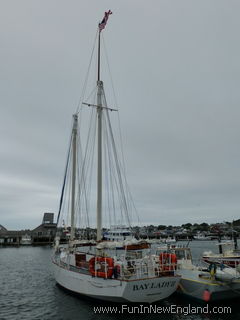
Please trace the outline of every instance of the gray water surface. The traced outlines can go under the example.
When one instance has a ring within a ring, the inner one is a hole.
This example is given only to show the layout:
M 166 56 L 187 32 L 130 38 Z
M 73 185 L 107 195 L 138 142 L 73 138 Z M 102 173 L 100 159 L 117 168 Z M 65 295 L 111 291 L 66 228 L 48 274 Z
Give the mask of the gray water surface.
M 131 307 L 123 313 L 104 313 L 98 314 L 94 313 L 94 307 L 98 306 L 102 306 L 102 302 L 85 299 L 71 295 L 57 286 L 54 279 L 51 261 L 52 248 L 48 247 L 22 247 L 18 248 L 0 248 L 0 320 L 50 320 L 105 319 L 145 319 L 152 320 L 159 319 L 168 320 L 176 319 L 180 320 L 187 319 L 192 319 L 196 320 L 207 319 L 223 320 L 227 319 L 232 320 L 240 319 L 240 310 L 238 305 L 240 301 L 229 301 L 218 304 L 221 306 L 231 306 L 232 314 L 191 314 L 185 315 L 180 313 L 176 314 L 132 313 L 128 314 L 127 311 L 132 312 Z M 193 255 L 195 259 L 199 258 L 201 253 L 205 250 L 217 250 L 216 242 L 207 242 L 193 241 L 190 245 L 193 249 Z M 185 307 L 189 306 L 193 307 L 200 306 L 193 301 L 174 296 L 157 305 L 163 307 L 174 305 Z

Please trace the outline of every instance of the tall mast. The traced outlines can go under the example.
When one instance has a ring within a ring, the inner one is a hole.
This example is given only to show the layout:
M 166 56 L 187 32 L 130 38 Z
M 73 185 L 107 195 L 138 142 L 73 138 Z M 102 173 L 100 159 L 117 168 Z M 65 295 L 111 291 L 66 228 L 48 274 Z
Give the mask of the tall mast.
M 101 34 L 99 29 L 98 36 L 98 68 L 97 81 L 100 81 L 100 57 L 101 59 L 100 54 L 100 48 L 101 50 L 100 45 L 101 47 L 100 38 L 100 34 Z
M 76 143 L 77 137 L 77 130 L 78 118 L 77 114 L 74 114 L 73 116 L 73 120 L 72 139 L 72 185 L 71 204 L 71 229 L 70 240 L 73 241 L 75 236 L 75 218 L 74 220 L 75 214 L 75 196 L 76 176 L 76 165 L 77 151 L 76 153 L 77 145 L 77 141 Z
M 98 130 L 97 128 L 98 135 L 97 142 L 98 140 L 98 145 L 97 150 L 98 148 L 97 163 L 97 241 L 100 241 L 102 237 L 102 112 L 103 108 L 102 105 L 103 87 L 103 83 L 100 79 L 100 47 L 101 43 L 100 38 L 101 32 L 105 27 L 107 23 L 108 17 L 112 14 L 111 10 L 108 10 L 108 12 L 105 12 L 104 17 L 98 26 L 99 28 L 98 33 L 99 31 L 98 38 L 98 63 L 97 86 L 97 120 Z
M 100 31 L 99 29 L 98 46 L 98 65 L 97 86 L 98 87 L 97 94 L 97 122 L 98 128 L 97 133 L 98 137 L 97 143 L 98 141 L 97 154 L 97 241 L 101 240 L 102 236 L 102 99 L 103 87 L 103 83 L 100 79 Z

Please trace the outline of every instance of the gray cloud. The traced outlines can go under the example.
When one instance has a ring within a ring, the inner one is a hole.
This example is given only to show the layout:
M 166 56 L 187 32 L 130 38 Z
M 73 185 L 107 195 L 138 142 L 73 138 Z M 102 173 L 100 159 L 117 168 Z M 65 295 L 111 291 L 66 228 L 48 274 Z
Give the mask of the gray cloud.
M 104 34 L 119 106 L 128 179 L 142 223 L 169 224 L 179 224 L 187 222 L 212 222 L 239 218 L 240 164 L 239 138 L 240 65 L 239 26 L 239 2 L 234 0 L 194 1 L 128 1 L 124 0 L 117 4 L 107 1 L 84 3 L 77 1 L 44 1 L 38 2 L 25 0 L 1 3 L 0 54 L 1 67 L 0 78 L 0 139 L 1 143 L 0 156 L 0 223 L 10 229 L 32 228 L 41 222 L 43 211 L 57 211 L 71 123 L 71 115 L 76 109 L 86 72 L 97 23 L 105 10 L 111 8 L 113 13 Z M 108 79 L 106 81 L 106 92 L 110 91 Z M 109 105 L 113 105 L 115 101 L 109 98 Z

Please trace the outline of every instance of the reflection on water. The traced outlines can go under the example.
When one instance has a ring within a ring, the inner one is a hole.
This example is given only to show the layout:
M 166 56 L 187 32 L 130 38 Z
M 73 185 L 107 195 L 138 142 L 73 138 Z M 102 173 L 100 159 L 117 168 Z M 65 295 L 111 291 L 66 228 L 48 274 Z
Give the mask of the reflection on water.
M 51 260 L 52 249 L 48 247 L 21 247 L 19 248 L 0 248 L 0 309 L 0 320 L 16 320 L 20 319 L 29 320 L 48 320 L 107 319 L 121 319 L 128 318 L 141 320 L 148 318 L 149 320 L 160 319 L 168 320 L 179 319 L 177 320 L 187 319 L 202 320 L 200 319 L 231 320 L 240 319 L 240 313 L 237 302 L 223 302 L 215 306 L 230 306 L 232 310 L 232 314 L 214 314 L 209 306 L 209 314 L 187 314 L 189 309 L 201 306 L 193 301 L 174 296 L 163 302 L 157 304 L 158 309 L 145 310 L 138 306 L 133 306 L 141 309 L 131 309 L 132 305 L 122 310 L 122 305 L 117 305 L 117 313 L 94 313 L 94 307 L 99 306 L 111 306 L 101 302 L 84 299 L 71 295 L 56 286 L 52 271 Z M 217 252 L 216 242 L 212 241 L 194 241 L 189 244 L 193 251 L 193 259 L 198 260 L 204 250 L 211 250 Z M 178 308 L 182 307 L 182 313 L 173 314 L 163 313 L 153 313 L 153 312 L 170 306 L 174 312 Z M 115 308 L 116 304 L 111 305 Z

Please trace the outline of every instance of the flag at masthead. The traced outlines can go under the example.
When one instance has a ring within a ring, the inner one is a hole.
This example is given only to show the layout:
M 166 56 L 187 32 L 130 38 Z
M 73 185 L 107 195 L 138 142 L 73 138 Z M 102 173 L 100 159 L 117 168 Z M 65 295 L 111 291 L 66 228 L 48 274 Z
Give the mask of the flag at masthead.
M 107 23 L 109 15 L 113 14 L 112 13 L 112 12 L 110 9 L 107 13 L 106 11 L 105 14 L 102 20 L 99 24 L 99 31 L 101 32 L 105 27 Z
M 98 25 L 99 29 L 98 44 L 98 77 L 98 81 L 100 81 L 100 34 L 101 32 L 105 27 L 107 23 L 107 22 L 110 14 L 111 16 L 112 12 L 113 11 L 109 10 L 107 12 L 106 11 L 102 20 Z

